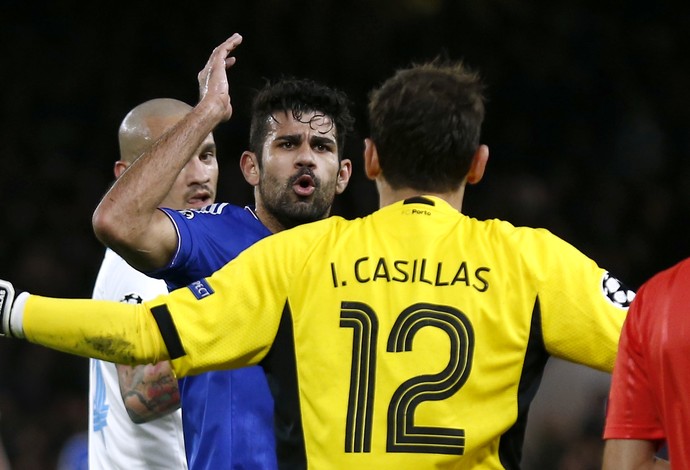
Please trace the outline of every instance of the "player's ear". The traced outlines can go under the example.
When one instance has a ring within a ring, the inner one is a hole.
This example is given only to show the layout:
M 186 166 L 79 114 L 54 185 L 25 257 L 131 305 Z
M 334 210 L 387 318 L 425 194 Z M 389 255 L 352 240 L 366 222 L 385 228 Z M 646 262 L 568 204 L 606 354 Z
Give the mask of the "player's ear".
M 121 160 L 117 160 L 119 161 L 116 161 L 113 168 L 114 172 L 115 178 L 119 178 L 124 171 L 126 170 L 129 165 L 129 163 L 128 162 Z
M 485 170 L 489 155 L 489 151 L 488 146 L 484 145 L 480 145 L 476 151 L 473 157 L 467 177 L 467 182 L 470 184 L 475 184 L 479 182 L 482 178 Z
M 364 151 L 364 161 L 365 173 L 367 177 L 371 180 L 375 180 L 379 176 L 381 172 L 380 164 L 379 163 L 378 154 L 375 143 L 369 138 L 366 138 L 364 142 L 365 146 Z
M 260 174 L 258 158 L 254 152 L 244 151 L 240 159 L 240 167 L 242 172 L 245 179 L 249 184 L 253 186 L 258 186 L 260 179 Z
M 346 188 L 352 173 L 352 165 L 351 160 L 343 158 L 340 162 L 340 167 L 337 179 L 336 186 L 336 194 L 341 194 Z

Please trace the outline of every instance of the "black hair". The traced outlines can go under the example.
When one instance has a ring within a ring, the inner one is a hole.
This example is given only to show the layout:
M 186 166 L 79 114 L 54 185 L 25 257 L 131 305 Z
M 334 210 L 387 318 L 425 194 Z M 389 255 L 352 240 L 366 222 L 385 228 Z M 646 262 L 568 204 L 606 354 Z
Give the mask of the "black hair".
M 309 79 L 299 79 L 289 77 L 273 82 L 268 82 L 256 95 L 253 101 L 249 146 L 251 151 L 257 154 L 260 162 L 262 149 L 268 130 L 269 117 L 275 118 L 274 114 L 279 112 L 291 113 L 294 118 L 301 121 L 303 114 L 313 112 L 323 114 L 330 118 L 336 129 L 335 135 L 338 147 L 338 155 L 341 159 L 347 134 L 352 131 L 354 124 L 354 119 L 350 113 L 348 97 L 340 91 Z
M 444 192 L 457 189 L 467 174 L 474 154 L 478 148 L 481 128 L 484 116 L 483 86 L 478 75 L 468 69 L 460 62 L 436 60 L 401 70 L 371 93 L 368 107 L 370 136 L 376 146 L 383 176 L 393 189 L 405 187 L 421 191 Z

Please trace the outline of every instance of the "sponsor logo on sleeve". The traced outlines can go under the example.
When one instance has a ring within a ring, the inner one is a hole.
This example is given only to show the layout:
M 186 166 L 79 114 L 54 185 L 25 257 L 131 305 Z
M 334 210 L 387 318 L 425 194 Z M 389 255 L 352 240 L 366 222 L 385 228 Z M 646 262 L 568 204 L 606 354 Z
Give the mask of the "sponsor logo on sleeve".
M 212 288 L 205 279 L 195 281 L 187 286 L 197 299 L 200 300 L 213 294 L 214 290 Z
M 604 295 L 614 306 L 624 309 L 629 307 L 635 296 L 635 292 L 627 287 L 615 277 L 611 276 L 609 272 L 605 272 L 602 278 L 601 288 Z
M 186 209 L 178 211 L 182 216 L 189 220 L 195 217 L 196 214 L 203 214 L 220 215 L 228 204 L 229 203 L 214 203 L 199 209 Z
M 190 220 L 194 217 L 195 213 L 195 211 L 190 209 L 184 209 L 186 210 L 182 210 L 178 211 L 182 216 L 189 220 Z

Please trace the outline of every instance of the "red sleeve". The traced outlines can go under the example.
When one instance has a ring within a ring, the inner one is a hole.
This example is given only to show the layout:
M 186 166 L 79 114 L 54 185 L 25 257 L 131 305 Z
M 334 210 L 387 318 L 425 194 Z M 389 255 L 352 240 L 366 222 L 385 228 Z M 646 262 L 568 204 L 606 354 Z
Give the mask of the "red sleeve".
M 645 334 L 645 316 L 650 314 L 645 307 L 645 286 L 642 286 L 632 303 L 625 321 L 621 335 L 608 402 L 604 439 L 628 439 L 659 440 L 664 439 L 664 432 L 655 407 L 655 403 L 647 372 L 650 362 L 648 356 L 649 335 Z

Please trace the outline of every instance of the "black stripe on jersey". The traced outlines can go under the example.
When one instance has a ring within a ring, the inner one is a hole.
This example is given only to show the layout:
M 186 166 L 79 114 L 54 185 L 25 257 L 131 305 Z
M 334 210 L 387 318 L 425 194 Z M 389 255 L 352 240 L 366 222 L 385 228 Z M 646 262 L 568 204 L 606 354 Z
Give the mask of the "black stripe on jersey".
M 275 413 L 274 424 L 278 465 L 281 470 L 307 469 L 307 462 L 305 445 L 301 419 L 301 414 L 294 342 L 295 342 L 291 310 L 286 302 L 276 336 L 271 349 L 260 364 L 264 368 L 270 390 L 274 399 L 274 409 Z
M 176 359 L 185 355 L 187 355 L 183 347 L 178 333 L 166 304 L 164 304 L 152 308 L 151 312 L 157 324 L 164 342 L 169 353 L 170 359 Z
M 350 383 L 351 383 L 348 405 L 345 444 L 345 452 L 370 452 L 372 428 L 377 355 L 378 321 L 376 314 L 368 305 L 358 302 L 342 302 L 340 326 L 346 328 L 353 328 L 353 348 Z
M 455 394 L 464 384 L 469 376 L 472 366 L 474 346 L 474 333 L 471 323 L 464 313 L 452 307 L 423 303 L 418 303 L 406 308 L 396 320 L 387 343 L 387 351 L 392 352 L 412 351 L 414 337 L 419 330 L 428 327 L 438 328 L 447 334 L 450 342 L 450 352 L 449 361 L 444 370 L 439 373 L 411 378 L 399 386 L 389 403 L 387 447 L 387 452 L 401 452 L 463 455 L 465 447 L 465 430 L 458 428 L 447 428 L 415 425 L 415 412 L 418 406 L 427 401 L 443 400 Z
M 409 204 L 413 204 L 417 203 L 435 206 L 435 202 L 432 200 L 419 196 L 415 196 L 417 197 L 412 197 L 404 200 L 403 205 Z
M 517 400 L 518 406 L 518 413 L 516 422 L 500 439 L 498 455 L 501 463 L 506 470 L 519 470 L 522 456 L 522 450 L 529 408 L 532 401 L 538 390 L 549 355 L 546 350 L 543 337 L 540 304 L 537 296 L 532 314 L 530 333 L 519 384 Z

